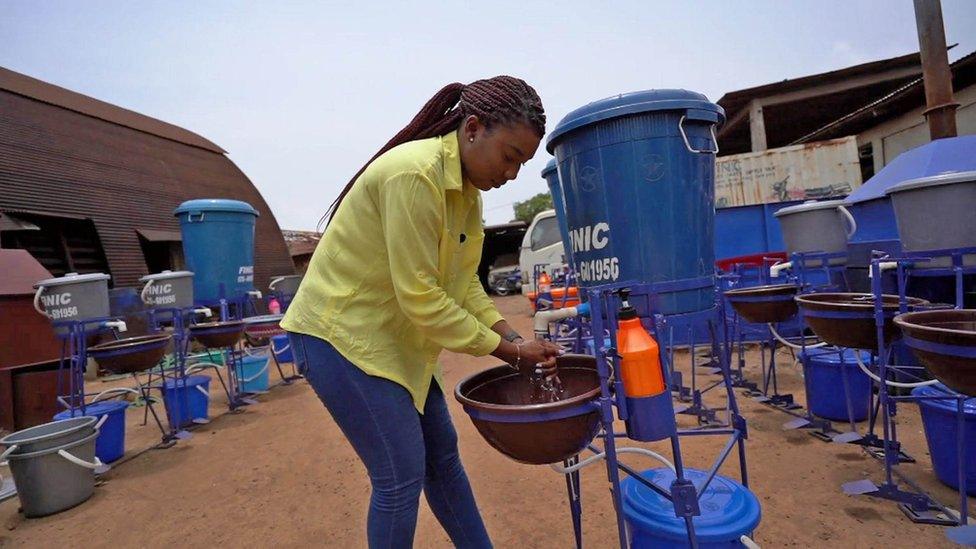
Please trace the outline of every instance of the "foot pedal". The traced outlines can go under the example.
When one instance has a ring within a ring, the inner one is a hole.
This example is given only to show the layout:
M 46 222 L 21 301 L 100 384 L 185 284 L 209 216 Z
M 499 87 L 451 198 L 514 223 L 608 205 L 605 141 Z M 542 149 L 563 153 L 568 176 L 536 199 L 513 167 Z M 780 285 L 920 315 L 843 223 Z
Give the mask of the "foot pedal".
M 783 430 L 793 430 L 805 427 L 811 423 L 808 419 L 804 418 L 796 418 L 783 424 Z
M 842 444 L 847 444 L 851 443 L 856 442 L 862 439 L 862 435 L 856 432 L 853 431 L 841 433 L 831 437 L 831 441 L 835 443 Z
M 872 481 L 868 479 L 861 479 L 863 480 L 854 481 L 842 484 L 842 491 L 848 495 L 861 495 L 873 493 L 879 490 L 878 486 Z
M 910 505 L 902 503 L 898 507 L 911 521 L 915 523 L 946 526 L 954 526 L 958 525 L 959 521 L 958 517 L 950 515 L 938 509 L 930 509 L 922 511 L 913 509 Z

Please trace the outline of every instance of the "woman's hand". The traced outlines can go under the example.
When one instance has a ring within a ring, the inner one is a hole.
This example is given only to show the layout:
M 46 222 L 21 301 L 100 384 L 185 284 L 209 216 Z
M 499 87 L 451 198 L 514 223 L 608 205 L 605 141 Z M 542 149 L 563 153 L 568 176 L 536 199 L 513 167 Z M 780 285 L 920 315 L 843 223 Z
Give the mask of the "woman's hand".
M 514 343 L 503 340 L 492 355 L 504 360 L 517 369 L 524 375 L 534 375 L 537 370 L 541 370 L 541 374 L 546 377 L 553 375 L 556 371 L 556 357 L 563 353 L 560 347 L 550 342 L 537 340 L 525 342 L 521 341 Z

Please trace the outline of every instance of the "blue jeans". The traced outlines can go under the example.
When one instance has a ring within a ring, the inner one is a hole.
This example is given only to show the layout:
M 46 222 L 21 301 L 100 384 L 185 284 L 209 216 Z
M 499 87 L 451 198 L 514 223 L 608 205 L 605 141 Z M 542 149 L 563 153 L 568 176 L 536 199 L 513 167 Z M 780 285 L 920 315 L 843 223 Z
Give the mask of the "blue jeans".
M 372 488 L 367 525 L 369 548 L 408 548 L 412 546 L 416 525 L 420 494 L 423 489 L 430 508 L 457 548 L 483 548 L 491 545 L 457 449 L 457 435 L 450 418 L 443 392 L 436 383 L 432 383 L 422 415 L 418 413 L 409 392 L 397 383 L 367 374 L 346 359 L 328 341 L 302 334 L 288 333 L 297 365 L 351 444 L 368 470 Z

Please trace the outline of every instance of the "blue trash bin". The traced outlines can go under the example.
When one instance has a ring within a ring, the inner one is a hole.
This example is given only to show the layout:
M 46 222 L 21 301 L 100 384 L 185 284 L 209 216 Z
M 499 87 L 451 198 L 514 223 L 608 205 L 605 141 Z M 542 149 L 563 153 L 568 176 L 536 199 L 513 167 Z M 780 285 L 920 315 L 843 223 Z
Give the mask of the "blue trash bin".
M 204 420 L 208 419 L 210 377 L 202 375 L 185 376 L 185 380 L 173 379 L 166 379 L 163 391 L 164 403 L 172 424 L 180 428 L 193 424 L 195 420 Z
M 738 482 L 716 474 L 699 499 L 701 515 L 693 518 L 698 547 L 702 549 L 735 548 L 743 546 L 740 540 L 742 535 L 750 536 L 761 520 L 761 506 L 756 496 Z M 631 549 L 673 549 L 690 547 L 684 519 L 676 517 L 672 502 L 629 476 L 621 482 L 623 509 L 631 543 Z M 641 472 L 642 477 L 668 490 L 676 475 L 668 468 L 658 468 Z M 707 477 L 707 472 L 694 469 L 684 468 L 685 477 L 699 487 Z
M 957 448 L 957 400 L 918 400 L 925 435 L 934 471 L 938 480 L 959 491 Z M 967 398 L 964 404 L 964 434 L 967 494 L 976 497 L 976 398 Z M 912 390 L 912 396 L 941 396 L 954 393 L 940 383 L 928 386 L 918 387 Z
M 570 241 L 564 200 L 558 174 L 556 161 L 553 157 L 547 164 L 540 175 L 546 180 L 552 200 L 564 248 L 564 256 L 567 263 L 574 266 L 572 258 L 572 246 Z M 581 298 L 585 298 L 584 294 Z
M 287 334 L 282 334 L 271 338 L 274 351 L 277 358 L 280 363 L 289 363 L 294 361 L 293 354 Z
M 84 412 L 78 409 L 62 411 L 54 416 L 54 420 L 61 420 L 84 416 L 97 417 L 108 416 L 100 429 L 95 446 L 95 455 L 104 463 L 111 463 L 118 460 L 124 455 L 125 447 L 125 412 L 129 405 L 127 401 L 101 401 L 86 406 Z
M 573 260 L 582 287 L 625 281 L 667 284 L 657 293 L 659 301 L 652 304 L 646 296 L 632 295 L 631 302 L 644 317 L 652 311 L 671 314 L 705 310 L 714 306 L 714 189 L 716 141 L 713 128 L 724 121 L 724 110 L 700 94 L 684 90 L 653 90 L 623 94 L 591 103 L 568 114 L 554 129 L 547 141 L 547 150 L 556 157 L 565 206 Z
M 194 273 L 193 283 L 194 301 L 202 306 L 216 306 L 222 298 L 231 301 L 239 300 L 254 288 L 254 234 L 256 219 L 259 214 L 252 206 L 242 201 L 221 199 L 198 199 L 184 202 L 173 213 L 179 218 L 187 270 Z
M 841 353 L 836 350 L 809 349 L 800 353 L 799 357 L 803 365 L 807 388 L 807 405 L 812 414 L 822 418 L 838 421 L 849 421 L 849 416 L 845 396 L 843 373 L 841 369 Z M 846 370 L 852 413 L 854 421 L 862 421 L 868 418 L 872 391 L 871 379 L 857 366 L 855 351 L 851 349 L 844 349 L 843 354 L 844 366 Z M 861 360 L 866 364 L 870 363 L 870 353 L 861 351 Z
M 251 356 L 245 355 L 238 360 L 236 365 L 240 391 L 244 393 L 262 393 L 268 391 L 270 383 L 269 368 L 271 358 L 267 355 L 262 354 Z

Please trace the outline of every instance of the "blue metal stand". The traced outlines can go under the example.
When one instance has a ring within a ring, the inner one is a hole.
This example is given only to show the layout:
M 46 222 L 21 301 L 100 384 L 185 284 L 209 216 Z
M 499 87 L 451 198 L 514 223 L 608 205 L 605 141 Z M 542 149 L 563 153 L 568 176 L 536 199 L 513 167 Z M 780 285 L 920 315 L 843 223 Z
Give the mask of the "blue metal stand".
M 614 407 L 619 420 L 628 420 L 629 413 L 622 382 L 614 373 L 620 371 L 620 358 L 615 348 L 616 324 L 603 320 L 611 318 L 619 301 L 613 292 L 629 286 L 635 294 L 655 294 L 663 288 L 659 285 L 645 285 L 637 283 L 618 283 L 588 289 L 587 294 L 591 309 L 591 329 L 594 334 L 608 333 L 610 345 L 605 345 L 600 337 L 594 342 L 596 362 L 600 381 L 600 395 L 593 404 L 600 414 L 602 430 L 598 437 L 602 439 L 603 451 L 592 445 L 591 451 L 605 454 L 607 474 L 616 515 L 619 544 L 622 549 L 628 547 L 627 530 L 624 517 L 620 475 L 621 471 L 673 502 L 676 516 L 684 519 L 690 547 L 698 547 L 693 518 L 701 513 L 697 502 L 733 449 L 738 449 L 740 472 L 743 485 L 748 486 L 748 479 L 744 441 L 747 437 L 746 422 L 739 412 L 732 386 L 728 362 L 728 349 L 724 348 L 725 338 L 718 331 L 724 327 L 722 307 L 716 306 L 708 310 L 670 318 L 655 314 L 655 326 L 659 328 L 674 323 L 697 322 L 708 326 L 712 344 L 716 347 L 728 401 L 729 423 L 725 428 L 682 430 L 674 429 L 670 439 L 676 476 L 670 486 L 660 486 L 645 478 L 638 472 L 619 462 L 616 439 L 627 435 L 614 432 Z M 701 435 L 728 436 L 726 445 L 709 470 L 704 482 L 697 486 L 685 476 L 681 450 L 681 438 Z M 566 480 L 577 548 L 582 546 L 580 488 L 578 474 L 569 473 Z M 661 351 L 662 366 L 668 364 L 669 353 L 662 344 Z M 658 419 L 676 425 L 673 413 Z M 576 462 L 576 457 L 566 463 Z
M 968 515 L 964 419 L 964 403 L 967 397 L 957 394 L 947 394 L 943 396 L 891 396 L 886 386 L 880 386 L 877 394 L 883 433 L 881 458 L 884 464 L 885 480 L 879 487 L 869 480 L 858 481 L 844 485 L 845 492 L 864 494 L 898 502 L 901 510 L 914 522 L 954 526 L 968 524 Z M 899 455 L 900 447 L 894 422 L 896 402 L 922 400 L 957 400 L 957 454 L 960 507 L 957 514 L 933 499 L 898 471 L 896 467 L 901 460 Z M 890 349 L 884 344 L 884 331 L 885 317 L 882 303 L 882 263 L 895 262 L 897 266 L 900 313 L 908 312 L 905 291 L 907 278 L 911 273 L 915 264 L 926 262 L 938 257 L 952 257 L 952 267 L 941 269 L 925 269 L 926 276 L 953 275 L 956 281 L 956 299 L 955 308 L 963 308 L 963 274 L 976 272 L 975 268 L 963 266 L 963 256 L 976 253 L 976 248 L 957 249 L 935 250 L 922 253 L 905 253 L 897 258 L 873 258 L 871 262 L 872 290 L 874 297 L 874 314 L 878 340 L 877 361 L 879 376 L 882 380 L 889 380 L 889 373 L 896 372 L 911 375 L 904 367 L 888 365 Z M 911 487 L 914 491 L 901 490 L 895 477 Z

